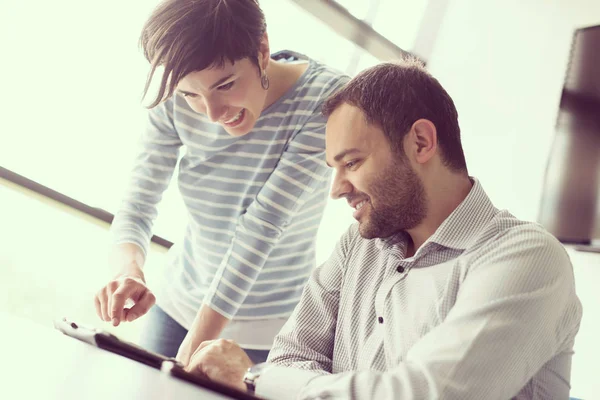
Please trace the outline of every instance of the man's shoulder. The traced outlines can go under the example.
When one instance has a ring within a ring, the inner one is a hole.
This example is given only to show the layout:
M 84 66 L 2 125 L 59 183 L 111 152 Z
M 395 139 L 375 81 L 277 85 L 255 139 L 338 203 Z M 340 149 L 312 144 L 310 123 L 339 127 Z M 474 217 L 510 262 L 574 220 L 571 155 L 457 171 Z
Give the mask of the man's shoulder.
M 523 220 L 519 219 L 506 210 L 500 210 L 489 222 L 485 228 L 484 237 L 493 235 L 496 241 L 518 242 L 522 241 L 526 242 L 532 240 L 541 241 L 553 246 L 561 246 L 554 236 L 545 229 L 541 224 L 531 221 Z
M 548 257 L 550 254 L 556 263 L 570 265 L 569 258 L 562 244 L 540 224 L 530 221 L 520 220 L 506 210 L 500 210 L 484 227 L 477 241 L 468 251 L 483 257 L 492 254 L 501 257 L 507 257 L 524 258 L 533 260 Z

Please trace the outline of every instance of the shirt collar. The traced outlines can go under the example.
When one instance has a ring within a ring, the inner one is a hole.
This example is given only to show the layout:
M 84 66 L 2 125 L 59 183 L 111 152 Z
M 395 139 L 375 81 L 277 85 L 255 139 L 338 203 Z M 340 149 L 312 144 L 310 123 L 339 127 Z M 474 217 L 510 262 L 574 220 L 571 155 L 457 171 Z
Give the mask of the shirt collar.
M 477 179 L 471 177 L 473 185 L 468 195 L 458 207 L 449 215 L 428 240 L 428 242 L 434 242 L 446 247 L 461 249 L 465 249 L 475 244 L 480 235 L 481 230 L 487 225 L 497 212 L 480 183 Z
M 480 232 L 494 216 L 497 211 L 478 180 L 473 177 L 469 177 L 473 181 L 473 185 L 469 193 L 461 203 L 442 223 L 430 238 L 424 243 L 423 247 L 428 243 L 433 242 L 446 247 L 464 250 L 474 244 L 480 235 Z M 376 239 L 376 244 L 379 249 L 386 249 L 400 244 L 404 245 L 407 241 L 406 232 L 400 232 L 387 238 Z

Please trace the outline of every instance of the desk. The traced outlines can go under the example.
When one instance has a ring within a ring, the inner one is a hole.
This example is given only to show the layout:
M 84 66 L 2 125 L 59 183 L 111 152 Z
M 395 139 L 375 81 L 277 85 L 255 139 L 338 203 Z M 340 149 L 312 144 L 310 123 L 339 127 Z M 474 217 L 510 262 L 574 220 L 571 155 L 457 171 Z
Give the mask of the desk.
M 26 320 L 0 313 L 0 326 L 2 330 L 0 345 L 0 353 L 3 359 L 0 369 L 0 399 L 62 399 L 103 400 L 136 399 L 161 400 L 166 399 L 197 400 L 220 400 L 229 398 L 183 381 L 140 363 L 100 349 L 62 334 L 58 331 Z
M 107 259 L 109 234 L 106 226 L 101 226 L 85 217 L 7 184 L 0 179 L 0 310 L 32 320 L 47 327 L 53 334 L 52 319 L 65 316 L 80 323 L 108 330 L 123 339 L 135 342 L 145 318 L 115 328 L 99 319 L 95 314 L 92 298 L 96 291 L 111 278 Z M 573 263 L 578 295 L 582 302 L 584 315 L 579 333 L 576 339 L 572 371 L 572 396 L 587 399 L 599 398 L 600 386 L 596 373 L 599 350 L 598 339 L 600 335 L 600 298 L 597 287 L 600 280 L 600 253 L 583 253 L 567 248 Z M 149 285 L 152 289 L 159 283 L 160 275 L 158 269 L 165 265 L 164 250 L 154 244 L 150 249 L 149 258 L 150 263 L 145 269 Z M 35 362 L 46 349 L 38 347 L 37 356 L 22 362 L 13 348 L 9 353 L 15 362 L 28 368 L 35 368 Z M 102 378 L 91 383 L 100 393 L 111 395 L 111 390 L 103 388 L 98 382 L 111 379 L 111 372 L 100 369 L 96 371 Z M 6 378 L 11 376 L 9 364 L 0 366 L 0 398 L 27 398 L 23 396 L 5 397 L 1 386 Z M 38 390 L 42 398 L 48 398 L 43 389 L 45 383 L 40 383 L 40 387 L 26 387 L 29 383 L 24 374 L 19 380 L 28 390 Z M 10 333 L 0 320 L 0 326 L 3 330 L 1 336 L 5 341 Z M 325 219 L 329 218 L 333 221 L 341 216 L 328 216 L 326 211 Z M 155 380 L 157 371 L 149 371 L 150 376 Z M 137 395 L 143 392 L 143 388 L 138 388 Z

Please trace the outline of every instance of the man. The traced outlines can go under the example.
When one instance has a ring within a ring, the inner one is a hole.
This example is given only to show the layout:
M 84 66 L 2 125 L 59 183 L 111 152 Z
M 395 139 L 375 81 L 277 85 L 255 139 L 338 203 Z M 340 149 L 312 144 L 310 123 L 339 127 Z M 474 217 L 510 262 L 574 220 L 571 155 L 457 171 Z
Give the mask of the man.
M 520 221 L 509 213 L 495 209 L 477 179 L 469 177 L 461 145 L 457 113 L 452 100 L 436 79 L 413 59 L 398 63 L 380 64 L 361 73 L 325 103 L 324 114 L 329 116 L 326 132 L 327 161 L 336 170 L 331 196 L 348 200 L 357 221 L 341 239 L 329 260 L 314 272 L 295 311 L 276 338 L 267 364 L 252 367 L 244 379 L 258 395 L 269 398 L 440 399 L 568 399 L 573 342 L 581 320 L 581 305 L 575 293 L 572 265 L 561 244 L 537 224 Z M 234 342 L 205 342 L 193 356 L 187 370 L 244 388 L 242 376 L 251 363 Z

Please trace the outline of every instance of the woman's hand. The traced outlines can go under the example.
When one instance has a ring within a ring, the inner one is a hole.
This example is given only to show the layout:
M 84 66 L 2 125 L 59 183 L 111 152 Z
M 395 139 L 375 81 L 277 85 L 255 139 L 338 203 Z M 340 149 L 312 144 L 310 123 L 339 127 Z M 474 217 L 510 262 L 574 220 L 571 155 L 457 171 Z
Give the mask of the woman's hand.
M 212 309 L 208 305 L 203 304 L 200 309 L 187 334 L 179 348 L 176 359 L 186 366 L 188 365 L 193 354 L 203 342 L 217 339 L 220 335 L 223 329 L 229 321 L 228 319 Z
M 155 304 L 155 296 L 147 287 L 142 270 L 137 264 L 133 263 L 124 267 L 122 272 L 120 273 L 96 294 L 95 299 L 95 306 L 98 316 L 105 321 L 112 321 L 113 326 L 117 326 L 123 321 L 131 322 L 143 315 Z M 132 303 L 132 307 L 127 307 Z
M 194 339 L 193 331 L 191 329 L 186 335 L 179 348 L 176 356 L 176 360 L 183 364 L 186 367 L 189 363 L 192 355 L 200 345 L 203 341 L 199 339 Z

